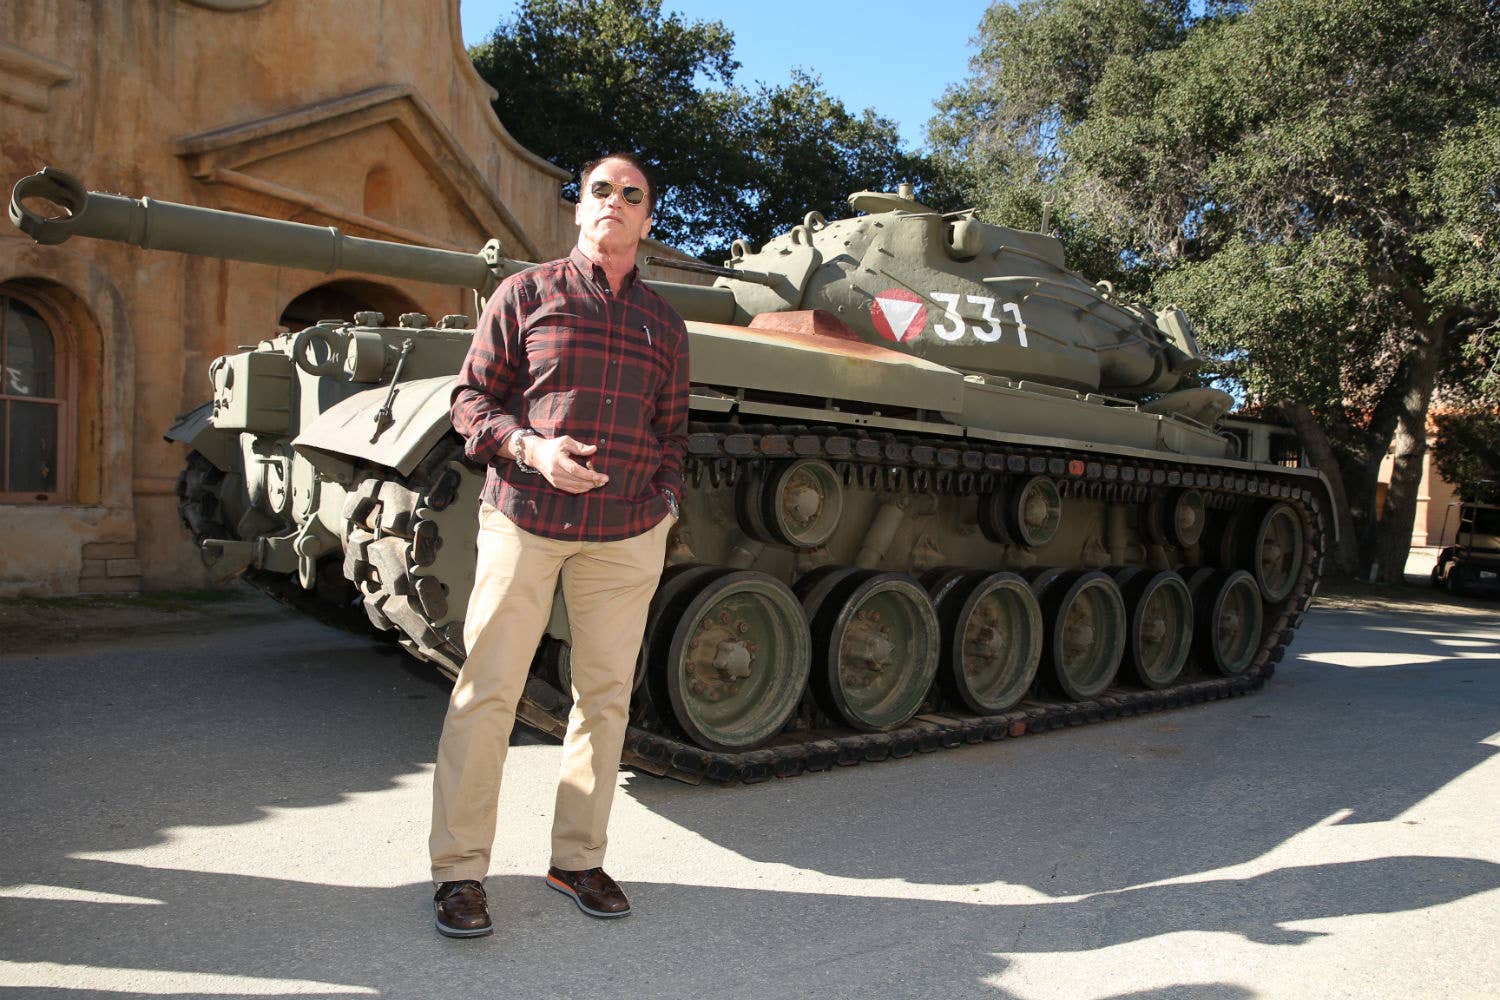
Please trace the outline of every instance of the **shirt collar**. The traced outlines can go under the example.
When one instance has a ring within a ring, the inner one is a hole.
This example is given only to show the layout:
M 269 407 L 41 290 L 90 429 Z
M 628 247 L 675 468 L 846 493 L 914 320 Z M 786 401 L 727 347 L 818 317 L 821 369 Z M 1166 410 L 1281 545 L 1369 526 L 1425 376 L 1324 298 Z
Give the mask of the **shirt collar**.
M 575 245 L 568 257 L 583 275 L 592 277 L 594 281 L 602 287 L 608 287 L 607 278 L 602 268 Z M 612 289 L 616 292 L 622 292 L 632 287 L 639 276 L 639 267 L 633 266 L 626 276 L 620 289 Z

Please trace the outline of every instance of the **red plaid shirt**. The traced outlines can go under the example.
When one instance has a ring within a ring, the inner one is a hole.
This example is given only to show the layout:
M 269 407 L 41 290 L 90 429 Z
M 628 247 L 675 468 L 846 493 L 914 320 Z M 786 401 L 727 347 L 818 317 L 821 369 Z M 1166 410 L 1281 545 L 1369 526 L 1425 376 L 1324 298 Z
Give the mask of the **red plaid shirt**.
M 657 525 L 670 510 L 662 490 L 671 489 L 680 500 L 688 407 L 688 342 L 682 318 L 632 271 L 617 294 L 611 294 L 603 272 L 576 247 L 568 257 L 536 266 L 506 279 L 487 303 L 451 396 L 451 416 L 470 458 L 489 465 L 482 496 L 525 531 L 552 538 L 583 541 L 611 541 L 635 536 Z M 597 444 L 592 468 L 609 476 L 608 484 L 583 494 L 571 494 L 554 488 L 541 475 L 522 472 L 500 449 L 507 433 L 526 426 L 549 438 L 567 435 L 584 444 Z

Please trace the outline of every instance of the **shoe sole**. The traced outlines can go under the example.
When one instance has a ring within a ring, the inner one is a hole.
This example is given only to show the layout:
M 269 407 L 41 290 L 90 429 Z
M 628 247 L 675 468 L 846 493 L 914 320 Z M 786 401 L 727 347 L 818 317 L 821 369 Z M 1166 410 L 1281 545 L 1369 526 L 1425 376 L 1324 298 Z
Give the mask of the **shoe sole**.
M 548 875 L 545 880 L 548 886 L 572 899 L 581 911 L 590 916 L 603 919 L 608 919 L 624 917 L 629 915 L 631 911 L 629 908 L 619 912 L 606 912 L 593 909 L 585 905 L 574 890 L 561 882 Z
M 469 929 L 452 928 L 444 924 L 440 920 L 435 918 L 435 928 L 441 935 L 452 938 L 469 938 L 490 935 L 493 931 L 493 925 L 481 928 Z

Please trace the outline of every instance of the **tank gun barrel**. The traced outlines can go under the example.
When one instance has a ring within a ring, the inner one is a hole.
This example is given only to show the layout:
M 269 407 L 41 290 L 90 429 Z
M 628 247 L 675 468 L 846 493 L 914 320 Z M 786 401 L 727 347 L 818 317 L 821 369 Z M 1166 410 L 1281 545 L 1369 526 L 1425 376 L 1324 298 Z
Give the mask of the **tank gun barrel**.
M 527 265 L 482 253 L 467 253 L 347 236 L 336 228 L 309 225 L 169 202 L 86 191 L 76 178 L 50 166 L 15 183 L 8 212 L 12 222 L 40 244 L 57 245 L 76 235 L 132 244 L 136 246 L 324 272 L 344 270 L 490 291 L 503 276 Z M 25 200 L 42 197 L 65 208 L 67 216 L 48 219 L 26 207 Z
M 470 288 L 489 295 L 503 278 L 532 264 L 500 256 L 496 241 L 474 254 L 350 236 L 333 227 L 322 227 L 158 200 L 87 191 L 78 179 L 56 168 L 48 167 L 15 183 L 8 210 L 11 222 L 41 245 L 57 245 L 76 235 L 143 247 L 329 273 L 340 270 Z M 687 318 L 727 323 L 734 313 L 734 298 L 727 289 L 652 280 L 649 284 Z M 61 205 L 67 215 L 47 218 L 23 204 L 34 197 Z

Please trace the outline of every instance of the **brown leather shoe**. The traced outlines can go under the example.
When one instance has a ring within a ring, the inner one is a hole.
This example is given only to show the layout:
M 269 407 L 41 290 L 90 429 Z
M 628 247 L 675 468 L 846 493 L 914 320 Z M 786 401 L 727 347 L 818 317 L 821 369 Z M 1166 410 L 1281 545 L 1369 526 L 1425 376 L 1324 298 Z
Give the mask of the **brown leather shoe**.
M 437 888 L 434 899 L 436 929 L 443 935 L 458 938 L 476 937 L 491 934 L 493 927 L 487 908 L 485 891 L 481 882 L 474 880 L 442 882 Z
M 550 887 L 571 897 L 583 912 L 594 917 L 605 918 L 623 917 L 630 913 L 630 905 L 628 899 L 617 883 L 599 867 L 581 871 L 567 871 L 551 866 L 546 877 L 547 883 Z

